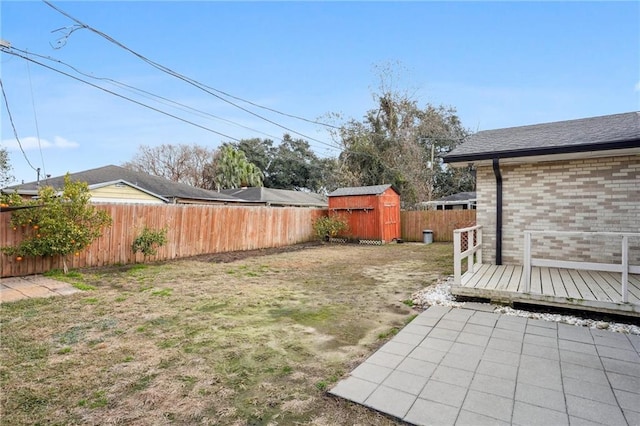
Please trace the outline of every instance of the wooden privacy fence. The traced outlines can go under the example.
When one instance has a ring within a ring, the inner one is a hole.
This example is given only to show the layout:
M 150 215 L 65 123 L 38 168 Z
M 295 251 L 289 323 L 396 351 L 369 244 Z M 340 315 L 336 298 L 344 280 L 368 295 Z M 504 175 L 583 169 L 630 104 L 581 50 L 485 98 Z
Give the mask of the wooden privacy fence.
M 165 260 L 205 254 L 285 246 L 313 240 L 313 220 L 328 213 L 326 209 L 253 207 L 241 206 L 197 205 L 98 204 L 97 208 L 107 210 L 113 220 L 111 227 L 104 229 L 102 236 L 77 256 L 70 255 L 67 260 L 70 268 L 94 267 L 115 264 L 127 264 L 144 261 L 142 253 L 134 254 L 131 248 L 133 241 L 140 233 L 145 225 L 153 230 L 167 227 L 168 243 L 159 249 L 157 254 L 147 260 Z M 23 276 L 62 268 L 62 259 L 58 257 L 26 257 L 21 261 L 0 252 L 0 277 Z M 14 231 L 9 225 L 11 212 L 0 213 L 0 246 L 16 245 L 22 238 L 21 227 Z
M 401 211 L 401 233 L 403 241 L 423 241 L 423 230 L 429 230 L 433 231 L 433 242 L 453 242 L 453 230 L 460 228 L 464 228 L 476 225 L 476 210 L 425 210 L 423 211 Z

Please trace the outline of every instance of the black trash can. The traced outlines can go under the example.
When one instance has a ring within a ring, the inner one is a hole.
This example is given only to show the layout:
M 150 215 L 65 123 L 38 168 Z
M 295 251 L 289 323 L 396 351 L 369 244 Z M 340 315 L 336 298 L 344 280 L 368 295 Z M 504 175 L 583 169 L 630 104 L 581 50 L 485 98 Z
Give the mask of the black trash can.
M 423 230 L 423 242 L 426 244 L 431 244 L 433 241 L 433 232 L 434 231 L 426 229 L 428 230 Z

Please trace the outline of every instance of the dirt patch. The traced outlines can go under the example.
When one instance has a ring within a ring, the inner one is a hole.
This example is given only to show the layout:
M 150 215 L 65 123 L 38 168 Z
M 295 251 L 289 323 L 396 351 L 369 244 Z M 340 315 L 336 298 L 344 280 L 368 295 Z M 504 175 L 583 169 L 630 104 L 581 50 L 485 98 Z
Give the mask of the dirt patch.
M 228 263 L 253 257 L 265 256 L 282 253 L 287 253 L 316 248 L 324 246 L 319 242 L 307 242 L 289 246 L 250 250 L 221 253 L 209 254 L 192 257 L 191 259 L 204 262 L 223 263 Z
M 1 336 L 0 371 L 2 421 L 8 424 L 54 423 L 59 424 L 218 424 L 222 425 L 295 424 L 394 424 L 393 420 L 356 405 L 326 395 L 325 391 L 374 351 L 418 312 L 410 307 L 410 295 L 451 272 L 451 246 L 447 244 L 395 244 L 376 246 L 311 244 L 284 248 L 198 257 L 159 264 L 80 271 L 83 283 L 96 289 L 64 298 L 19 301 L 0 305 Z

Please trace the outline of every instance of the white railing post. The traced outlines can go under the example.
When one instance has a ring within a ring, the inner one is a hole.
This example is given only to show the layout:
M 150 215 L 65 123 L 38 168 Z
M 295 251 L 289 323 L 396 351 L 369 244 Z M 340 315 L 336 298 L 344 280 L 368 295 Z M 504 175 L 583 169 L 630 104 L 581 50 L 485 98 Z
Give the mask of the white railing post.
M 531 233 L 528 231 L 524 231 L 524 250 L 523 281 L 523 289 L 524 293 L 529 293 L 531 285 Z
M 467 250 L 471 249 L 475 246 L 474 243 L 474 238 L 475 230 L 471 230 L 467 231 Z M 475 271 L 474 265 L 475 263 L 475 258 L 474 254 L 471 254 L 468 258 L 467 256 L 468 271 L 472 273 Z
M 481 265 L 482 263 L 482 243 L 483 245 L 482 236 L 482 229 L 480 228 L 476 230 L 477 240 L 478 249 L 477 254 L 477 263 Z
M 622 239 L 622 273 L 621 282 L 622 286 L 621 290 L 622 296 L 622 303 L 628 303 L 628 280 L 629 264 L 628 241 L 628 236 L 623 234 Z
M 462 273 L 461 272 L 462 269 L 461 264 L 462 259 L 461 258 L 461 234 L 459 230 L 454 230 L 454 284 L 459 286 L 461 283 L 461 277 Z

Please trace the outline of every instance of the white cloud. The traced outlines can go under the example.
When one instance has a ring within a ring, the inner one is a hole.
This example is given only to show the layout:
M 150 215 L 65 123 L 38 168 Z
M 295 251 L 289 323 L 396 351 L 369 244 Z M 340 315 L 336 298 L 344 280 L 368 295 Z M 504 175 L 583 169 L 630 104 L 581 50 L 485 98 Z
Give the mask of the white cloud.
M 71 141 L 70 141 L 59 136 L 55 136 L 54 139 L 54 147 L 57 148 L 67 149 L 68 148 L 75 148 L 79 147 L 79 144 L 75 142 Z
M 45 149 L 71 149 L 79 147 L 78 143 L 66 139 L 59 136 L 54 136 L 53 142 L 47 139 L 41 138 L 38 142 L 38 138 L 33 136 L 27 136 L 29 137 L 20 138 L 20 146 L 16 140 L 17 139 L 3 139 L 1 145 L 11 151 L 19 151 L 21 144 L 23 151 L 36 150 L 40 148 Z
M 640 91 L 640 81 L 636 83 L 634 87 L 635 91 Z

